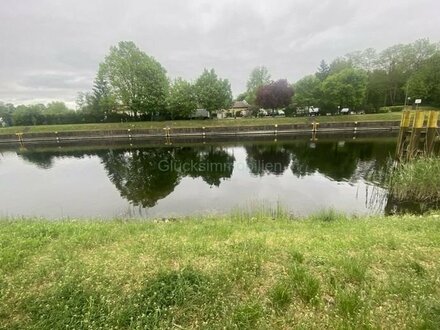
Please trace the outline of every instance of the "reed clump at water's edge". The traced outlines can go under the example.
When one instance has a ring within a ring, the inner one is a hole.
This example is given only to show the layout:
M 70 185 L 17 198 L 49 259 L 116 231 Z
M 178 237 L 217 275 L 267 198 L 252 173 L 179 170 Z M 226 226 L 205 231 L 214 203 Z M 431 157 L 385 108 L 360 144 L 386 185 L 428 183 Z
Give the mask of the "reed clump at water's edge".
M 390 175 L 389 185 L 390 195 L 394 200 L 401 201 L 436 203 L 440 202 L 440 157 L 431 157 L 429 158 L 423 158 L 415 159 L 405 163 L 400 164 L 394 169 Z

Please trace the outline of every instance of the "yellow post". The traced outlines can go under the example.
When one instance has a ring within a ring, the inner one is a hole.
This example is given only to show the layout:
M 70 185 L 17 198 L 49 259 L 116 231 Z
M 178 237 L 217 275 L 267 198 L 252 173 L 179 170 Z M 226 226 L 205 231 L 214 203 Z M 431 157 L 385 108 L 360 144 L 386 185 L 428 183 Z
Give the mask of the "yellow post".
M 425 112 L 423 111 L 418 111 L 420 112 L 416 112 L 415 119 L 413 126 L 415 128 L 423 128 L 423 126 L 425 119 Z
M 400 127 L 403 128 L 408 128 L 410 124 L 410 114 L 411 114 L 409 110 L 406 110 L 402 112 L 402 115 Z
M 440 112 L 438 111 L 430 111 L 428 114 L 428 128 L 437 128 L 437 125 L 439 117 Z

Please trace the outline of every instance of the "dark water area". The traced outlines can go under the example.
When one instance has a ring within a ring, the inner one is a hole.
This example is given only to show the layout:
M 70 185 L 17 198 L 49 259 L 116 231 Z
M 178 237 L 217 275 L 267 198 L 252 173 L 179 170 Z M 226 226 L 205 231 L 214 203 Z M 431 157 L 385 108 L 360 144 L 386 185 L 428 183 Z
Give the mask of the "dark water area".
M 294 215 L 306 215 L 330 208 L 352 214 L 381 214 L 396 206 L 387 205 L 387 191 L 378 184 L 369 179 L 372 172 L 384 170 L 395 150 L 395 137 L 370 137 L 354 139 L 350 136 L 323 138 L 313 141 L 308 138 L 266 138 L 253 141 L 229 141 L 197 143 L 160 143 L 155 145 L 67 146 L 28 146 L 18 149 L 0 150 L 0 217 L 30 216 L 54 218 L 63 217 L 74 218 L 78 217 L 129 218 L 138 217 L 153 218 L 208 214 L 223 214 L 239 209 L 247 209 L 260 205 L 272 206 L 280 205 Z

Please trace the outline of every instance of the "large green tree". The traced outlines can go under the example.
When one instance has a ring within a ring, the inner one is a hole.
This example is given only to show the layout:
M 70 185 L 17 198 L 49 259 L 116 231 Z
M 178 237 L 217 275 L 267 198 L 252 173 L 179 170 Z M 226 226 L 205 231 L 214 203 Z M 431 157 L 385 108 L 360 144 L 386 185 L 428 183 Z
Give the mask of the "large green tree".
M 330 73 L 330 68 L 328 64 L 327 64 L 325 60 L 321 60 L 320 64 L 316 73 L 315 74 L 317 78 L 321 81 L 325 80 L 328 76 Z
M 338 106 L 344 107 L 348 107 L 352 109 L 359 108 L 364 102 L 367 83 L 367 75 L 363 70 L 348 68 L 328 77 L 324 82 L 322 86 L 323 96 L 331 107 L 330 111 L 335 111 Z
M 0 125 L 0 128 L 2 125 L 6 125 L 8 126 L 13 124 L 13 122 L 12 115 L 15 110 L 15 108 L 13 104 L 8 103 L 6 104 L 2 102 L 0 102 L 0 118 L 2 118 Z
M 203 108 L 210 112 L 221 109 L 229 108 L 232 102 L 232 93 L 230 84 L 228 80 L 219 78 L 213 69 L 209 70 L 205 69 L 201 76 L 197 80 L 195 84 L 195 88 L 197 96 L 198 105 Z
M 268 85 L 271 81 L 271 76 L 268 70 L 265 66 L 260 66 L 255 68 L 254 68 L 250 74 L 249 78 L 247 82 L 246 101 L 250 104 L 255 105 L 256 99 L 256 95 L 258 90 L 261 86 Z
M 181 78 L 178 78 L 171 84 L 168 99 L 168 108 L 170 115 L 172 119 L 177 118 L 187 118 L 191 116 L 197 108 L 197 95 L 194 86 L 190 83 L 186 81 Z
M 133 42 L 119 42 L 118 46 L 111 47 L 110 52 L 106 57 L 104 62 L 100 66 L 98 76 L 108 82 L 115 94 L 116 99 L 120 104 L 124 110 L 131 111 L 136 117 L 140 114 L 148 114 L 152 116 L 166 110 L 166 99 L 168 92 L 169 82 L 166 76 L 166 72 L 159 62 L 139 49 Z
M 440 51 L 434 55 L 420 64 L 420 69 L 413 74 L 410 78 L 408 82 L 408 95 L 414 99 L 419 98 L 423 100 L 424 104 L 428 104 L 436 106 L 440 106 Z
M 298 107 L 303 107 L 314 106 L 319 107 L 322 102 L 321 81 L 316 75 L 310 75 L 301 79 L 294 84 L 295 95 L 294 100 L 294 104 Z
M 73 111 L 69 109 L 64 102 L 56 101 L 49 103 L 46 107 L 41 110 L 44 115 L 57 116 L 65 114 L 70 112 Z

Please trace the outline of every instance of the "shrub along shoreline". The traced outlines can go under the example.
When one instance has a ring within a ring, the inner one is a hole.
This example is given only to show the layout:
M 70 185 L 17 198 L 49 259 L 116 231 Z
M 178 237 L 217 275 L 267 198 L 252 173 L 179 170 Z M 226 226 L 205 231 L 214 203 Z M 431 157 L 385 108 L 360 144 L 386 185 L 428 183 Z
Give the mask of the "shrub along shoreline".
M 391 172 L 389 187 L 390 187 L 390 194 L 394 200 L 404 202 L 412 201 L 436 204 L 440 204 L 440 157 L 435 157 L 427 158 L 423 158 L 415 159 L 401 164 Z
M 139 221 L 101 221 L 73 220 L 55 221 L 24 219 L 0 221 L 0 327 L 11 329 L 75 328 L 80 329 L 113 328 L 276 328 L 417 328 L 434 329 L 440 327 L 440 217 L 437 213 L 425 216 L 359 217 L 349 218 L 332 212 L 328 212 L 305 219 L 292 219 L 287 214 L 279 213 L 273 216 L 237 214 L 223 217 L 191 218 L 167 222 Z

